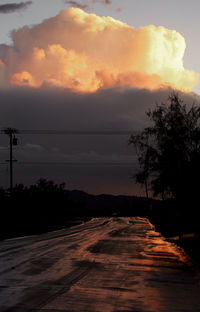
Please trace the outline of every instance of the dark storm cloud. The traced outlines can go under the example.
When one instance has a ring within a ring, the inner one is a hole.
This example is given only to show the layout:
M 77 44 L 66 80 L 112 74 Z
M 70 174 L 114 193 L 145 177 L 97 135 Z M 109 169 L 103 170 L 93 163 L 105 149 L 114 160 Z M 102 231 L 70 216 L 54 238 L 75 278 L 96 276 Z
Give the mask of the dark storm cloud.
M 92 0 L 93 3 L 100 3 L 104 5 L 111 5 L 112 1 L 110 0 Z
M 26 130 L 38 129 L 84 131 L 128 131 L 141 130 L 148 122 L 145 112 L 149 109 L 154 107 L 156 102 L 166 101 L 171 89 L 152 92 L 147 90 L 129 89 L 109 89 L 90 94 L 75 94 L 65 89 L 44 87 L 39 89 L 23 88 L 16 87 L 0 90 L 0 127 L 13 127 Z M 43 135 L 19 135 L 20 144 L 15 150 L 14 155 L 18 162 L 15 166 L 15 182 L 32 183 L 42 176 L 59 181 L 66 181 L 68 187 L 81 189 L 95 193 L 105 192 L 133 194 L 136 190 L 134 183 L 129 177 L 137 170 L 137 160 L 133 148 L 128 145 L 129 136 L 89 136 Z M 8 139 L 3 133 L 0 137 L 0 162 L 4 162 L 9 157 L 6 148 L 8 144 Z M 191 104 L 195 101 L 200 102 L 197 96 L 182 93 L 181 96 L 185 103 Z M 8 183 L 8 172 L 4 166 L 1 168 L 0 185 Z M 23 165 L 24 162 L 37 162 L 42 164 L 29 164 Z
M 165 102 L 172 89 L 165 89 L 158 91 L 152 91 L 127 88 L 123 89 L 119 88 L 103 90 L 90 94 L 75 94 L 65 89 L 45 87 L 39 89 L 14 87 L 10 87 L 0 90 L 0 127 L 14 127 L 18 129 L 36 129 L 86 131 L 131 131 L 129 132 L 141 130 L 148 122 L 145 112 L 149 109 L 154 107 L 156 102 Z M 121 137 L 113 137 L 110 145 L 110 137 L 99 137 L 100 142 L 97 142 L 97 137 L 93 136 L 79 136 L 77 145 L 76 137 L 70 138 L 71 141 L 70 146 L 67 141 L 59 145 L 59 140 L 64 139 L 59 137 L 47 136 L 45 140 L 42 136 L 34 136 L 34 143 L 50 148 L 59 148 L 62 153 L 74 154 L 79 153 L 88 153 L 88 151 L 93 151 L 102 155 L 121 154 L 125 153 L 127 145 L 120 149 L 119 141 L 125 139 Z M 195 100 L 194 95 L 181 93 L 181 95 L 185 103 L 192 104 Z M 200 98 L 196 97 L 196 103 Z M 126 136 L 126 143 L 128 139 Z
M 77 1 L 65 1 L 65 4 L 69 4 L 70 6 L 79 8 L 85 10 L 86 9 L 90 9 L 90 6 L 88 4 L 84 4 Z
M 65 0 L 65 4 L 67 4 L 73 7 L 76 7 L 84 10 L 88 10 L 91 9 L 91 4 L 94 3 L 99 3 L 105 6 L 113 4 L 111 0 L 86 0 L 88 1 L 83 0 L 82 2 L 78 1 L 69 0 Z
M 0 13 L 4 14 L 11 13 L 22 10 L 26 8 L 33 3 L 31 2 L 33 1 L 28 1 L 26 2 L 16 3 L 12 3 L 4 4 L 0 5 Z
M 165 100 L 170 91 L 166 90 L 153 92 L 152 91 L 127 88 L 128 89 L 119 88 L 100 90 L 99 92 L 88 94 L 79 94 L 71 92 L 66 89 L 48 87 L 37 88 L 37 89 L 25 87 L 11 87 L 5 88 L 0 91 L 1 100 L 0 113 L 0 124 L 3 126 L 13 125 L 11 126 L 21 129 L 25 128 L 42 129 L 59 129 L 82 130 L 129 130 L 142 128 L 145 120 L 145 111 L 154 105 L 156 100 Z

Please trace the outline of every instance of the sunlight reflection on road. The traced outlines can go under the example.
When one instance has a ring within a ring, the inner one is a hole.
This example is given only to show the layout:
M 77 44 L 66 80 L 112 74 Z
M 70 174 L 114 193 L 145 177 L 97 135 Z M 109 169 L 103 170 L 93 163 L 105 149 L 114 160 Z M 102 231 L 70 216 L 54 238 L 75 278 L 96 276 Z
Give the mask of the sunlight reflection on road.
M 200 287 L 197 269 L 193 265 L 189 258 L 176 246 L 166 241 L 160 234 L 155 232 L 153 227 L 148 220 L 139 218 L 112 218 L 106 219 L 100 218 L 72 228 L 38 236 L 25 238 L 21 240 L 10 240 L 0 243 L 0 271 L 1 275 L 0 290 L 0 312 L 33 312 L 65 312 L 69 311 L 86 312 L 120 312 L 174 312 L 178 311 L 187 312 L 200 311 Z

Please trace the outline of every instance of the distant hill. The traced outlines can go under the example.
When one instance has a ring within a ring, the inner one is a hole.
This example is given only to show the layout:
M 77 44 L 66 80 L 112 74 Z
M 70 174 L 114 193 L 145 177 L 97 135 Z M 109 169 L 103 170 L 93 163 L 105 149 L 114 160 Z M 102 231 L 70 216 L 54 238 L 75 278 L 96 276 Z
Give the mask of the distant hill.
M 38 184 L 28 187 L 21 185 L 17 185 L 13 190 L 11 197 L 9 191 L 1 189 L 0 196 L 1 205 L 0 218 L 0 239 L 5 238 L 26 235 L 35 234 L 53 230 L 79 223 L 88 220 L 93 217 L 129 216 L 149 216 L 152 208 L 157 205 L 157 201 L 145 198 L 133 196 L 98 195 L 91 195 L 79 190 L 68 191 L 61 185 L 57 185 L 51 181 L 41 180 Z
M 77 210 L 78 206 L 80 208 L 79 212 L 83 211 L 85 215 L 98 216 L 109 216 L 113 215 L 120 216 L 134 216 L 138 215 L 143 216 L 149 215 L 149 210 L 153 207 L 157 205 L 157 201 L 153 199 L 149 199 L 142 197 L 133 196 L 117 195 L 119 196 L 106 194 L 96 195 L 91 195 L 85 192 L 77 190 L 72 191 L 67 191 L 67 197 L 70 202 L 74 205 Z

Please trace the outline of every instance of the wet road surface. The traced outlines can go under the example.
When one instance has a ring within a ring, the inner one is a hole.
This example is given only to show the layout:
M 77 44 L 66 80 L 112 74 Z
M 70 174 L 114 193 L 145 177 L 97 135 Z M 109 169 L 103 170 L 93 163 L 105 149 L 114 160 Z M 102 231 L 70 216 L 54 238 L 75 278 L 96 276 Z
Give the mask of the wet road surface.
M 200 279 L 198 270 L 179 248 L 165 240 L 160 234 L 155 232 L 153 227 L 148 220 L 140 218 L 115 218 L 103 219 L 92 219 L 92 220 L 84 224 L 68 229 L 36 236 L 9 240 L 0 243 L 0 312 L 104 312 L 184 312 L 200 312 Z

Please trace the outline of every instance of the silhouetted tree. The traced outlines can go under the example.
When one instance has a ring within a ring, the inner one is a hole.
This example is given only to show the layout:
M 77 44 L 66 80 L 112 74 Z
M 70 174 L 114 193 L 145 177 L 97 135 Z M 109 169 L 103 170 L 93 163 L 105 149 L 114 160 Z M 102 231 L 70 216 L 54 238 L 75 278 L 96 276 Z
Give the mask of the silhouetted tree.
M 147 111 L 147 115 L 153 125 L 147 127 L 138 135 L 131 135 L 129 142 L 136 147 L 140 169 L 136 176 L 136 181 L 141 184 L 145 185 L 147 196 L 149 185 L 153 191 L 155 196 L 161 196 L 163 199 L 168 198 L 181 198 L 187 193 L 193 196 L 197 187 L 197 183 L 200 172 L 200 107 L 194 105 L 190 108 L 187 108 L 180 98 L 178 94 L 174 93 L 169 96 L 167 103 L 157 104 L 154 110 Z

